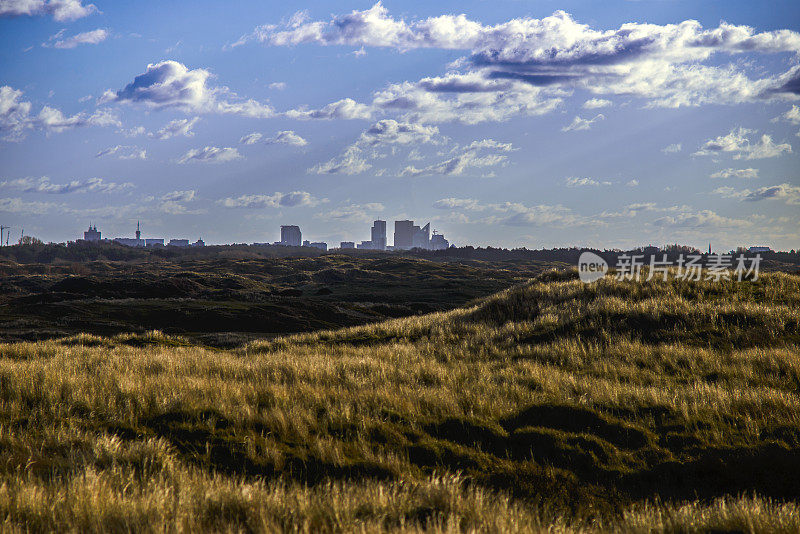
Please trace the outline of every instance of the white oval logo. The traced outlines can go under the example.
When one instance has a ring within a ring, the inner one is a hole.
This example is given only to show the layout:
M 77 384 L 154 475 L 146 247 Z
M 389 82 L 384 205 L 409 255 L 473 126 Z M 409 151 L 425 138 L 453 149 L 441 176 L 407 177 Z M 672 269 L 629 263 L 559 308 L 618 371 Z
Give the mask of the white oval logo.
M 598 280 L 603 277 L 608 271 L 608 263 L 601 257 L 593 252 L 585 251 L 580 256 L 578 262 L 578 272 L 580 280 L 585 283 L 590 283 Z

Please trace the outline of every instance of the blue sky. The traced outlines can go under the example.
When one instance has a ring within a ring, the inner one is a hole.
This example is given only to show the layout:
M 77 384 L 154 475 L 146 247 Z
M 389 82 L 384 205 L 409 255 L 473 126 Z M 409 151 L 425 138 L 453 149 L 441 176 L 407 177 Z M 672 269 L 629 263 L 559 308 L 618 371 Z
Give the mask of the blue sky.
M 430 223 L 455 243 L 534 248 L 579 245 L 614 247 L 675 242 L 719 248 L 763 244 L 782 249 L 800 248 L 800 5 L 796 2 L 705 2 L 671 1 L 567 2 L 507 0 L 460 2 L 113 2 L 73 0 L 0 0 L 0 223 L 51 242 L 76 239 L 91 221 L 108 237 L 131 236 L 139 219 L 146 237 L 203 239 L 210 243 L 277 241 L 280 224 L 300 224 L 305 238 L 329 242 L 369 239 L 370 221 L 408 218 Z

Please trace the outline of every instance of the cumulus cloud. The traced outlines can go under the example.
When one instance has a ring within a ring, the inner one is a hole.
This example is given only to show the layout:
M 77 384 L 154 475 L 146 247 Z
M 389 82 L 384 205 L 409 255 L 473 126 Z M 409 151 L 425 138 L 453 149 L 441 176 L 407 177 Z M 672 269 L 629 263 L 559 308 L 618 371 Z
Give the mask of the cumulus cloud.
M 440 123 L 445 122 L 460 122 L 466 124 L 475 124 L 488 121 L 504 121 L 517 116 L 538 116 L 553 112 L 562 102 L 565 92 L 557 90 L 549 91 L 520 81 L 503 79 L 487 79 L 479 72 L 452 73 L 439 77 L 428 77 L 415 82 L 406 82 L 394 84 L 374 93 L 371 105 L 375 112 L 398 113 L 408 122 Z
M 787 183 L 782 184 L 762 187 L 754 190 L 747 189 L 739 190 L 729 186 L 717 188 L 713 192 L 727 198 L 734 198 L 742 201 L 755 202 L 771 199 L 782 200 L 788 204 L 793 205 L 800 205 L 800 187 Z
M 195 133 L 191 130 L 200 119 L 199 117 L 195 117 L 191 118 L 177 119 L 171 121 L 164 126 L 151 136 L 163 140 L 178 136 L 193 137 Z
M 726 134 L 707 141 L 692 155 L 701 156 L 718 155 L 724 153 L 730 153 L 734 159 L 743 159 L 748 160 L 778 157 L 785 153 L 792 153 L 792 148 L 788 143 L 778 144 L 774 143 L 771 136 L 764 134 L 756 142 L 751 142 L 749 136 L 757 131 L 740 127 Z
M 710 175 L 710 178 L 714 179 L 723 178 L 721 179 L 736 178 L 749 179 L 758 178 L 759 170 L 754 168 L 737 169 L 727 168 L 714 173 Z
M 741 228 L 750 226 L 754 223 L 745 219 L 739 219 L 724 217 L 710 210 L 700 210 L 692 212 L 683 212 L 673 216 L 667 216 L 658 218 L 653 222 L 657 226 L 672 228 Z
M 562 132 L 573 131 L 579 131 L 588 130 L 591 128 L 592 124 L 600 120 L 604 120 L 605 116 L 603 114 L 599 114 L 594 117 L 590 119 L 584 119 L 579 116 L 575 116 L 572 122 L 568 125 L 562 128 Z
M 357 222 L 361 221 L 366 222 L 374 219 L 375 214 L 384 210 L 385 206 L 381 203 L 348 203 L 333 209 L 329 211 L 317 214 L 316 217 L 321 219 L 351 222 Z
M 45 47 L 51 47 L 59 49 L 71 49 L 83 44 L 97 44 L 105 40 L 109 35 L 107 29 L 97 29 L 91 31 L 80 33 L 69 37 L 63 38 L 63 30 L 52 36 L 48 42 L 41 44 Z
M 8 180 L 0 182 L 0 188 L 16 190 L 26 193 L 60 194 L 94 192 L 107 193 L 123 191 L 134 187 L 132 183 L 125 183 L 107 182 L 100 178 L 93 178 L 86 180 L 75 180 L 65 183 L 59 184 L 51 182 L 49 178 L 45 177 L 37 178 L 28 177 L 12 180 Z
M 318 164 L 308 169 L 308 173 L 321 174 L 345 174 L 349 175 L 360 174 L 373 166 L 367 162 L 366 157 L 361 149 L 355 145 L 351 145 L 345 149 L 342 154 L 333 158 L 326 162 Z
M 107 156 L 115 156 L 119 159 L 124 160 L 137 159 L 146 160 L 146 150 L 140 147 L 125 145 L 117 145 L 104 149 L 97 153 L 95 157 L 99 158 Z
M 800 125 L 800 106 L 794 104 L 791 108 L 774 119 L 773 118 L 773 122 L 782 121 L 786 121 L 796 125 Z
M 236 148 L 226 147 L 221 147 L 207 146 L 203 148 L 191 149 L 178 159 L 176 163 L 183 164 L 191 162 L 212 163 L 222 163 L 242 159 L 243 157 Z
M 596 29 L 578 22 L 562 10 L 541 19 L 525 17 L 487 26 L 463 15 L 445 15 L 413 21 L 393 18 L 380 2 L 368 9 L 334 16 L 329 21 L 310 21 L 302 12 L 282 26 L 268 25 L 258 27 L 237 44 L 256 40 L 271 46 L 291 46 L 306 43 L 360 47 L 387 47 L 403 50 L 418 48 L 437 48 L 469 51 L 468 55 L 454 64 L 486 82 L 500 80 L 521 82 L 547 91 L 581 89 L 598 95 L 629 95 L 645 99 L 648 105 L 668 107 L 692 106 L 710 103 L 736 103 L 769 99 L 796 99 L 800 93 L 800 68 L 794 66 L 787 72 L 751 79 L 742 66 L 731 64 L 710 65 L 705 62 L 718 55 L 797 53 L 800 48 L 800 34 L 790 30 L 759 32 L 748 26 L 722 23 L 716 28 L 704 28 L 696 20 L 664 25 L 626 22 L 616 29 Z
M 586 177 L 566 177 L 565 182 L 566 186 L 572 188 L 579 187 L 583 187 L 590 186 L 588 187 L 609 186 L 613 184 L 608 181 L 599 181 L 592 178 Z
M 218 201 L 221 206 L 228 208 L 270 208 L 315 206 L 322 202 L 305 191 L 294 191 L 289 193 L 276 192 L 271 195 L 260 194 L 250 195 L 243 195 L 236 198 L 225 198 Z
M 113 113 L 105 109 L 99 109 L 90 115 L 83 112 L 70 116 L 66 115 L 59 109 L 44 105 L 37 116 L 31 113 L 32 105 L 29 101 L 22 100 L 23 91 L 7 86 L 1 86 L 0 91 L 0 138 L 9 141 L 18 141 L 24 138 L 29 130 L 42 130 L 48 133 L 57 133 L 69 129 L 86 126 L 119 126 L 120 122 Z
M 203 68 L 190 69 L 181 63 L 171 60 L 166 60 L 158 63 L 148 65 L 144 73 L 135 77 L 133 81 L 118 91 L 107 90 L 100 99 L 100 103 L 138 103 L 154 109 L 175 108 L 198 113 L 214 113 L 235 114 L 259 118 L 273 117 L 275 113 L 271 106 L 252 100 L 241 99 L 225 87 L 218 87 L 210 85 L 211 72 Z
M 612 105 L 612 102 L 610 100 L 598 98 L 593 98 L 586 101 L 582 106 L 585 109 L 595 109 L 607 107 Z
M 26 201 L 20 198 L 0 198 L 0 212 L 13 213 L 23 215 L 45 215 L 63 209 L 65 205 L 51 202 L 31 201 Z
M 390 144 L 399 144 L 403 145 L 429 143 L 435 142 L 435 138 L 439 133 L 438 127 L 432 126 L 426 126 L 418 124 L 398 122 L 392 119 L 385 119 L 378 122 L 361 134 L 358 143 L 362 146 L 374 146 Z
M 196 190 L 177 190 L 165 194 L 161 196 L 161 201 L 189 202 L 192 201 L 196 198 Z
M 483 205 L 476 199 L 466 199 L 450 197 L 451 198 L 445 198 L 438 200 L 433 203 L 433 207 L 437 209 L 461 209 L 479 211 L 483 210 L 487 207 Z
M 455 155 L 443 161 L 421 168 L 413 166 L 408 166 L 401 172 L 401 176 L 442 175 L 458 176 L 468 170 L 501 166 L 507 164 L 507 156 L 501 153 L 513 150 L 511 143 L 500 143 L 491 139 L 486 139 L 479 141 L 475 141 L 462 149 Z
M 81 0 L 0 0 L 0 17 L 5 16 L 18 16 L 51 15 L 56 21 L 68 21 L 82 18 L 98 11 L 94 4 L 89 4 L 83 5 Z
M 349 97 L 326 105 L 322 108 L 315 110 L 297 109 L 284 112 L 285 116 L 295 119 L 321 119 L 325 120 L 340 119 L 363 119 L 367 120 L 371 118 L 373 114 L 373 110 L 370 106 L 357 102 Z
M 261 133 L 255 132 L 243 136 L 240 140 L 240 144 L 251 145 L 256 144 L 260 142 L 265 144 L 272 145 L 282 144 L 294 146 L 304 146 L 308 144 L 306 139 L 305 139 L 292 130 L 278 131 L 274 136 L 267 138 Z
M 324 174 L 359 174 L 373 167 L 369 160 L 382 157 L 381 150 L 391 149 L 397 146 L 432 144 L 440 144 L 446 140 L 439 135 L 439 129 L 435 126 L 427 126 L 415 123 L 403 122 L 392 119 L 385 119 L 377 122 L 363 132 L 355 142 L 344 149 L 343 153 L 325 162 L 314 166 L 309 169 L 309 173 Z
M 682 144 L 680 143 L 673 143 L 663 148 L 661 151 L 666 154 L 677 153 L 681 151 L 682 149 Z

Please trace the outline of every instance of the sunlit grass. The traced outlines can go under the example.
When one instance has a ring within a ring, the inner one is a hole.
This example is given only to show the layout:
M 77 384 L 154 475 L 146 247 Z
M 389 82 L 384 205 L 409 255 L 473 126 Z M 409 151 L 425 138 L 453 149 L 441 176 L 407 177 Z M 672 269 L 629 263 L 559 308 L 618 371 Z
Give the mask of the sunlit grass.
M 259 341 L 231 351 L 203 348 L 159 332 L 103 338 L 84 334 L 57 341 L 0 345 L 0 513 L 8 529 L 121 531 L 136 530 L 426 530 L 683 532 L 688 530 L 797 531 L 799 483 L 794 470 L 800 457 L 800 278 L 776 273 L 748 283 L 617 282 L 610 278 L 585 286 L 568 274 L 552 274 L 485 299 L 468 308 L 356 327 Z

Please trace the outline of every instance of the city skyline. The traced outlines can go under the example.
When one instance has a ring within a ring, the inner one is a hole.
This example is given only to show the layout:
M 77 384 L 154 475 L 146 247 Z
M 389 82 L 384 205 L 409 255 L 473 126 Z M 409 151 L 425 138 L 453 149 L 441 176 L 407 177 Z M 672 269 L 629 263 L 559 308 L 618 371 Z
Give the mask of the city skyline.
M 533 5 L 516 2 L 373 2 L 284 4 L 264 3 L 128 4 L 72 1 L 57 9 L 34 9 L 32 3 L 6 0 L 0 3 L 0 139 L 0 224 L 47 241 L 73 241 L 92 221 L 107 235 L 128 235 L 136 220 L 148 220 L 148 235 L 202 236 L 207 243 L 276 241 L 275 227 L 289 223 L 328 245 L 374 239 L 365 229 L 372 221 L 426 221 L 455 245 L 543 248 L 577 246 L 612 248 L 679 242 L 704 249 L 709 240 L 726 250 L 757 243 L 785 250 L 800 248 L 800 64 L 800 6 L 780 1 L 768 11 L 745 1 L 714 4 L 646 2 L 549 2 Z

